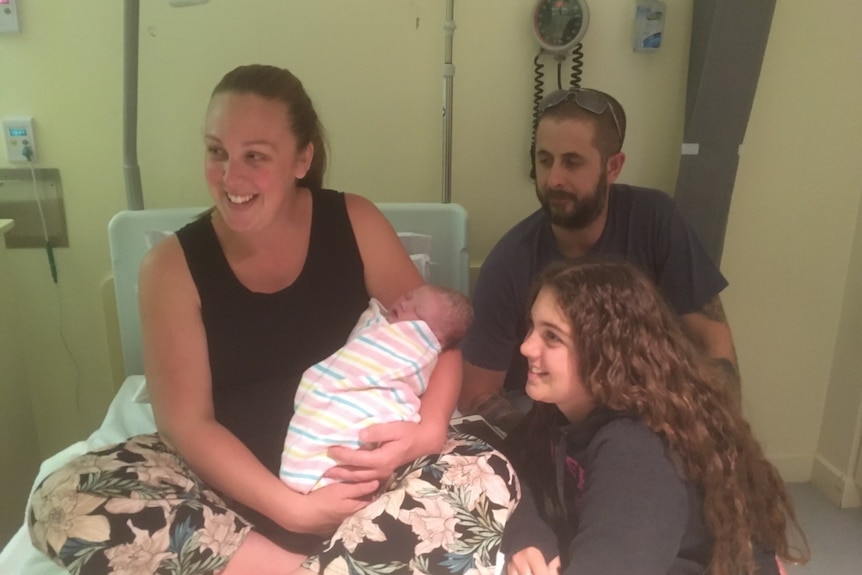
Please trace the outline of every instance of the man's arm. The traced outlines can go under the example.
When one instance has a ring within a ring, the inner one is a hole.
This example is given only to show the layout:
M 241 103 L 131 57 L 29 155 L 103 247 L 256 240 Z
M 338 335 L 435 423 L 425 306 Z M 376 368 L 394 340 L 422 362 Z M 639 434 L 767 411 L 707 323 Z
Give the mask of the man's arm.
M 505 371 L 492 370 L 478 367 L 465 360 L 463 366 L 463 381 L 458 406 L 460 412 L 465 415 L 478 414 L 507 433 L 519 422 L 523 415 L 513 404 L 501 395 L 506 375 Z
M 718 294 L 701 309 L 681 316 L 684 330 L 694 343 L 709 356 L 717 360 L 728 376 L 728 384 L 739 394 L 741 390 L 741 385 L 736 354 L 731 332 L 720 298 Z

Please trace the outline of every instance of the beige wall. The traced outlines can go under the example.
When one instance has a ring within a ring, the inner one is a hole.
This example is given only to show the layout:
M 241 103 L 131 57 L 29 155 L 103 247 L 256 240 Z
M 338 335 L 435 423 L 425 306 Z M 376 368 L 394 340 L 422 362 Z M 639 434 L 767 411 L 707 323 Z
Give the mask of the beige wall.
M 44 249 L 7 249 L 6 259 L 15 291 L 20 322 L 20 347 L 31 396 L 42 459 L 93 430 L 101 419 L 114 387 L 109 375 L 105 332 L 98 289 L 109 268 L 105 226 L 110 215 L 123 207 L 120 117 L 122 3 L 92 1 L 73 3 L 51 0 L 44 2 L 18 2 L 22 34 L 0 36 L 1 116 L 33 115 L 40 166 L 59 168 L 66 202 L 70 248 L 55 250 L 60 284 L 52 284 Z
M 19 341 L 19 331 L 23 318 L 19 315 L 16 303 L 18 299 L 13 290 L 10 265 L 7 261 L 6 249 L 0 244 L 0 439 L 0 493 L 4 493 L 0 500 L 0 548 L 8 540 L 21 523 L 24 513 L 24 503 L 33 477 L 37 471 L 40 459 L 32 403 Z M 0 243 L 3 235 L 0 231 Z
M 854 234 L 859 222 L 859 205 L 862 194 L 862 77 L 860 70 L 862 39 L 854 26 L 862 21 L 862 4 L 852 0 L 818 3 L 816 19 L 804 2 L 778 2 L 738 172 L 730 214 L 722 266 L 732 285 L 723 297 L 734 332 L 743 378 L 745 409 L 765 450 L 789 478 L 809 478 L 818 440 L 839 325 L 843 312 L 849 321 L 859 322 L 860 308 L 842 307 Z
M 860 202 L 854 239 L 845 283 L 836 344 L 832 361 L 821 429 L 814 464 L 813 481 L 837 503 L 846 506 L 859 504 L 862 491 L 862 474 L 858 470 L 862 432 L 862 354 L 859 349 L 862 344 L 862 224 L 862 202 Z
M 767 451 L 791 478 L 807 478 L 817 445 L 839 322 L 860 193 L 859 36 L 850 24 L 860 21 L 860 6 L 853 0 L 844 0 L 819 9 L 814 19 L 806 2 L 779 2 L 734 196 L 723 266 L 732 284 L 724 299 L 734 329 L 745 380 L 746 408 Z M 425 0 L 212 2 L 178 10 L 156 0 L 141 2 L 139 154 L 147 207 L 207 204 L 201 173 L 201 124 L 210 88 L 226 70 L 241 63 L 259 61 L 288 66 L 305 82 L 328 128 L 333 158 L 327 184 L 381 201 L 439 201 L 441 191 L 443 0 Z M 20 2 L 22 35 L 0 36 L 0 117 L 31 114 L 35 118 L 41 165 L 61 169 L 71 248 L 58 250 L 59 288 L 50 281 L 43 251 L 8 249 L 7 258 L 22 318 L 21 359 L 30 391 L 41 456 L 45 457 L 97 427 L 116 385 L 102 305 L 109 265 L 105 231 L 109 217 L 124 206 L 121 140 L 122 3 L 97 0 Z M 465 206 L 471 217 L 471 260 L 479 264 L 498 237 L 537 205 L 527 176 L 534 47 L 529 27 L 533 0 L 456 0 L 453 200 Z M 681 135 L 692 0 L 670 0 L 664 47 L 654 54 L 634 54 L 630 48 L 633 2 L 626 0 L 592 1 L 583 82 L 615 93 L 627 108 L 630 125 L 622 180 L 673 190 Z

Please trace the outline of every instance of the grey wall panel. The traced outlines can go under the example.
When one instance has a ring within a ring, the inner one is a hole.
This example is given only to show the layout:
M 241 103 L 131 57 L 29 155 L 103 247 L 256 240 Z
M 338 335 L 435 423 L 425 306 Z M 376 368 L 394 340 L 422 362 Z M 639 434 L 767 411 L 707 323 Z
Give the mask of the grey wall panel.
M 682 212 L 698 233 L 708 252 L 718 264 L 722 255 L 726 226 L 738 163 L 739 147 L 743 141 L 757 85 L 776 0 L 696 0 L 694 7 L 684 137 L 685 142 L 699 144 L 699 155 L 682 155 L 674 197 Z

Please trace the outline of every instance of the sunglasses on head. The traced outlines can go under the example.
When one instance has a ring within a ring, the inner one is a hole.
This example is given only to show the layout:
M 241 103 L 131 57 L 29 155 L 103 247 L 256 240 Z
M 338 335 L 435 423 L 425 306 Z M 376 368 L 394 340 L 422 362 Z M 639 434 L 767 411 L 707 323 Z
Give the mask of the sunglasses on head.
M 573 88 L 553 92 L 541 100 L 539 107 L 539 114 L 544 113 L 547 109 L 552 108 L 568 100 L 573 99 L 580 108 L 598 115 L 602 114 L 609 109 L 619 137 L 622 140 L 622 131 L 612 102 L 602 93 L 596 90 L 588 89 Z

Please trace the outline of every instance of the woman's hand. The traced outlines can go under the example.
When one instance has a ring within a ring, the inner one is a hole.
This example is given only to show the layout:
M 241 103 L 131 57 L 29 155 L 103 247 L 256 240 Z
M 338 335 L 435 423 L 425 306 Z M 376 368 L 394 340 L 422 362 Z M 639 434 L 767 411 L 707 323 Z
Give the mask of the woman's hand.
M 366 481 L 359 483 L 335 483 L 311 492 L 305 496 L 305 505 L 300 513 L 292 513 L 290 524 L 284 527 L 296 532 L 323 535 L 331 535 L 345 519 L 367 506 L 373 500 L 373 495 L 379 486 L 379 481 Z
M 542 553 L 537 547 L 528 547 L 512 555 L 508 561 L 506 569 L 507 575 L 558 575 L 560 566 L 560 560 L 558 556 L 551 560 L 551 562 L 546 564 Z
M 393 422 L 373 425 L 361 430 L 359 436 L 361 442 L 377 447 L 370 449 L 355 449 L 339 446 L 329 447 L 328 454 L 339 464 L 326 472 L 324 476 L 343 481 L 352 482 L 374 480 L 386 480 L 393 474 L 396 468 L 412 460 L 413 442 L 419 433 L 420 424 L 409 422 Z

